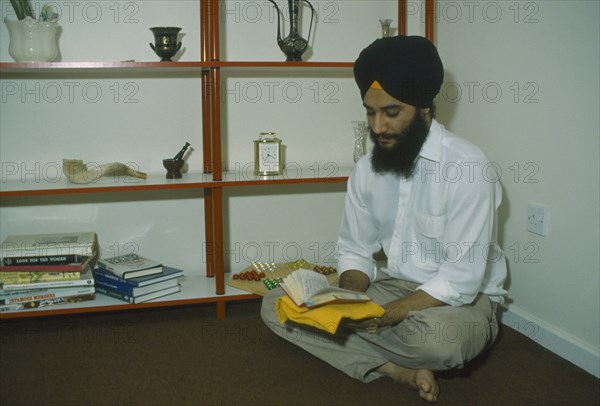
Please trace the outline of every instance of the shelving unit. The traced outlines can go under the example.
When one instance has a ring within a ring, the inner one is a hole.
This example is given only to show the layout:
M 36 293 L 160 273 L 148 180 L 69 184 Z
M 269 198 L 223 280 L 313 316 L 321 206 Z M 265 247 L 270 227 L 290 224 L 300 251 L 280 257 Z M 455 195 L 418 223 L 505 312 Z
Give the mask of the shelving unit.
M 218 0 L 200 0 L 200 36 L 201 46 L 200 61 L 192 62 L 65 62 L 28 64 L 0 62 L 0 74 L 4 77 L 42 77 L 57 74 L 81 73 L 102 75 L 115 72 L 129 76 L 148 75 L 159 78 L 164 74 L 183 73 L 199 77 L 202 85 L 202 127 L 203 173 L 189 173 L 179 180 L 166 180 L 163 174 L 150 174 L 146 181 L 132 179 L 117 181 L 103 178 L 89 185 L 74 185 L 63 179 L 52 182 L 35 182 L 5 181 L 0 184 L 0 198 L 9 199 L 33 196 L 48 196 L 116 193 L 121 192 L 135 194 L 140 192 L 161 190 L 176 193 L 182 190 L 202 190 L 204 203 L 205 243 L 207 248 L 205 276 L 185 276 L 182 280 L 182 292 L 150 302 L 134 305 L 100 295 L 93 301 L 26 311 L 0 313 L 0 319 L 136 309 L 142 308 L 176 306 L 198 303 L 215 303 L 217 307 L 217 317 L 225 317 L 225 304 L 229 301 L 246 300 L 257 296 L 226 286 L 224 261 L 223 190 L 227 188 L 275 185 L 345 183 L 352 169 L 337 167 L 318 173 L 308 167 L 286 171 L 281 176 L 257 177 L 250 173 L 223 171 L 222 152 L 220 83 L 222 72 L 280 72 L 285 69 L 294 72 L 316 71 L 347 72 L 354 65 L 350 62 L 281 62 L 221 61 L 219 49 L 220 32 Z M 406 9 L 405 1 L 399 0 L 399 34 L 405 33 Z M 430 12 L 426 22 L 427 27 L 432 27 L 433 20 Z M 431 0 L 427 0 L 427 10 L 433 10 Z

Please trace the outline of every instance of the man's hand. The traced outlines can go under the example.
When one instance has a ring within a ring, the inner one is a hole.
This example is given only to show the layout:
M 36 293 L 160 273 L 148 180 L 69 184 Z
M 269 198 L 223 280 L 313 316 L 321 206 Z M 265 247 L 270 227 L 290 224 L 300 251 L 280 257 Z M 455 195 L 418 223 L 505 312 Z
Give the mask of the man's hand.
M 378 327 L 398 324 L 405 319 L 410 311 L 421 310 L 433 307 L 446 305 L 445 303 L 433 297 L 420 289 L 403 298 L 387 303 L 383 305 L 385 312 L 383 316 L 377 320 Z
M 361 292 L 365 292 L 370 285 L 370 281 L 368 276 L 364 273 L 360 271 L 356 270 L 348 270 L 343 272 L 340 278 L 339 287 L 345 289 Z
M 374 334 L 380 327 L 395 325 L 403 321 L 407 316 L 410 311 L 417 310 L 423 310 L 432 307 L 447 305 L 445 303 L 438 300 L 423 291 L 418 290 L 403 298 L 387 303 L 382 306 L 385 311 L 384 315 L 379 318 L 372 318 L 355 321 L 350 321 L 345 325 L 354 330 L 365 330 Z

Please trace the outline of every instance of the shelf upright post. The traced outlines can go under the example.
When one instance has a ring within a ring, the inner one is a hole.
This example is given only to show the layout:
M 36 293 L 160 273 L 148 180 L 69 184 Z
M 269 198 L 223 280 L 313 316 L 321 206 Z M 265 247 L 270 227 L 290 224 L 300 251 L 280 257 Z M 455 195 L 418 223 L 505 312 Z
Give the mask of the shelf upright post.
M 212 173 L 212 167 L 210 121 L 210 106 L 209 97 L 210 93 L 209 74 L 209 70 L 202 70 L 202 108 L 203 142 L 203 173 Z M 200 54 L 201 62 L 205 62 L 209 61 L 211 39 L 211 35 L 209 17 L 208 0 L 200 0 L 200 37 L 201 35 Z
M 402 36 L 406 35 L 406 6 L 407 8 L 406 0 L 398 0 L 398 36 Z
M 425 0 L 425 37 L 434 43 L 434 30 L 435 4 L 434 0 Z
M 217 65 L 220 59 L 219 42 L 220 29 L 219 24 L 219 4 L 218 0 L 209 0 L 208 11 L 207 17 L 209 21 L 210 32 L 209 34 L 208 55 L 210 62 L 216 62 L 215 66 L 209 67 L 210 89 L 209 95 L 210 99 L 211 115 L 210 119 L 211 129 L 211 142 L 212 166 L 213 180 L 222 180 L 222 159 L 220 125 L 220 67 Z
M 202 134 L 203 156 L 203 171 L 206 175 L 212 172 L 212 167 L 211 118 L 211 84 L 208 70 L 203 70 L 201 74 L 202 98 Z M 214 226 L 213 222 L 214 216 L 212 188 L 205 188 L 204 193 L 205 245 L 200 248 L 205 250 L 206 260 L 206 277 L 215 277 L 214 235 Z M 200 54 L 201 62 L 206 62 L 209 60 L 212 32 L 209 17 L 209 0 L 200 0 L 200 36 L 201 34 Z
M 220 113 L 220 66 L 212 66 L 210 69 L 211 94 L 210 92 L 211 108 L 212 162 L 213 180 L 218 181 L 222 181 L 222 155 Z M 222 195 L 222 187 L 214 187 L 212 191 L 213 226 L 214 246 L 214 254 L 216 294 L 221 295 L 225 293 L 224 269 L 223 230 Z M 219 4 L 218 0 L 210 0 L 208 17 L 210 21 L 210 62 L 220 62 L 220 47 Z M 218 317 L 224 316 L 224 303 L 218 301 L 217 306 Z

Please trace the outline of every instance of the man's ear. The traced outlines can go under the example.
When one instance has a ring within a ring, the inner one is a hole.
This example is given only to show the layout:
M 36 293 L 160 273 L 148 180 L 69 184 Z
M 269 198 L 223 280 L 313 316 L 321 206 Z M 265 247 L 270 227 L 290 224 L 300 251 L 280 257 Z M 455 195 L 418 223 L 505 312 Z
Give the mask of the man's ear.
M 420 113 L 423 118 L 428 122 L 432 119 L 432 109 L 429 107 L 425 107 L 427 108 L 420 108 Z
M 420 114 L 427 124 L 430 125 L 433 119 L 433 112 L 432 108 L 428 107 L 426 108 L 420 108 Z

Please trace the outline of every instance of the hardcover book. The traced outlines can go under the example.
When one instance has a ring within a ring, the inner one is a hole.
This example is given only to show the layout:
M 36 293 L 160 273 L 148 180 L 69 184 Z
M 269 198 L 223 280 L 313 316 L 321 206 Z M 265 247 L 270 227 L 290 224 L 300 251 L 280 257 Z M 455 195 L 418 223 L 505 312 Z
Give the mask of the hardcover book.
M 179 285 L 177 279 L 172 279 L 159 282 L 141 287 L 136 287 L 109 279 L 107 279 L 97 276 L 95 279 L 95 286 L 100 287 L 121 293 L 127 296 L 138 297 L 150 293 Z
M 65 288 L 43 289 L 20 291 L 0 291 L 0 305 L 38 301 L 66 297 L 76 296 L 95 293 L 95 289 L 92 285 L 85 287 L 69 287 Z
M 75 233 L 28 234 L 26 235 L 16 235 L 8 236 L 0 246 L 0 257 L 4 259 L 8 258 L 31 257 L 66 256 L 70 255 L 91 256 L 98 251 L 98 242 L 96 232 L 77 232 Z
M 31 282 L 21 283 L 17 282 L 13 283 L 0 283 L 0 288 L 6 291 L 23 290 L 50 288 L 85 286 L 94 286 L 94 280 L 92 272 L 89 271 L 84 273 L 79 273 L 79 279 L 72 279 L 41 282 Z
M 163 268 L 161 263 L 151 259 L 135 254 L 128 254 L 120 256 L 107 258 L 102 258 L 98 260 L 98 266 L 108 271 L 109 271 L 123 279 L 128 279 L 136 277 L 157 274 L 162 272 Z
M 0 283 L 6 284 L 25 283 L 43 282 L 60 281 L 80 279 L 80 272 L 0 272 Z
M 63 256 L 29 257 L 8 258 L 4 258 L 0 266 L 0 272 L 84 272 L 93 267 L 98 258 L 90 256 L 68 255 Z
M 94 293 L 80 295 L 67 297 L 62 297 L 19 303 L 0 305 L 0 312 L 19 311 L 19 310 L 32 309 L 51 306 L 62 304 L 74 303 L 93 300 L 97 297 L 95 293 Z
M 137 277 L 126 279 L 121 278 L 117 275 L 100 267 L 96 267 L 93 271 L 94 278 L 104 278 L 119 282 L 125 283 L 131 286 L 144 286 L 162 281 L 176 278 L 183 275 L 183 270 L 178 269 L 166 266 L 163 266 L 163 269 L 161 273 L 145 276 Z
M 366 294 L 337 287 L 331 286 L 325 276 L 311 270 L 305 269 L 298 269 L 283 279 L 283 283 L 279 285 L 297 306 L 305 306 L 311 308 L 327 304 L 336 303 L 354 303 L 367 302 L 371 300 Z
M 169 288 L 150 293 L 136 297 L 129 296 L 117 291 L 105 288 L 101 286 L 97 286 L 96 289 L 97 292 L 124 301 L 135 304 L 146 302 L 152 300 L 169 295 L 180 292 L 181 290 L 180 284 Z

